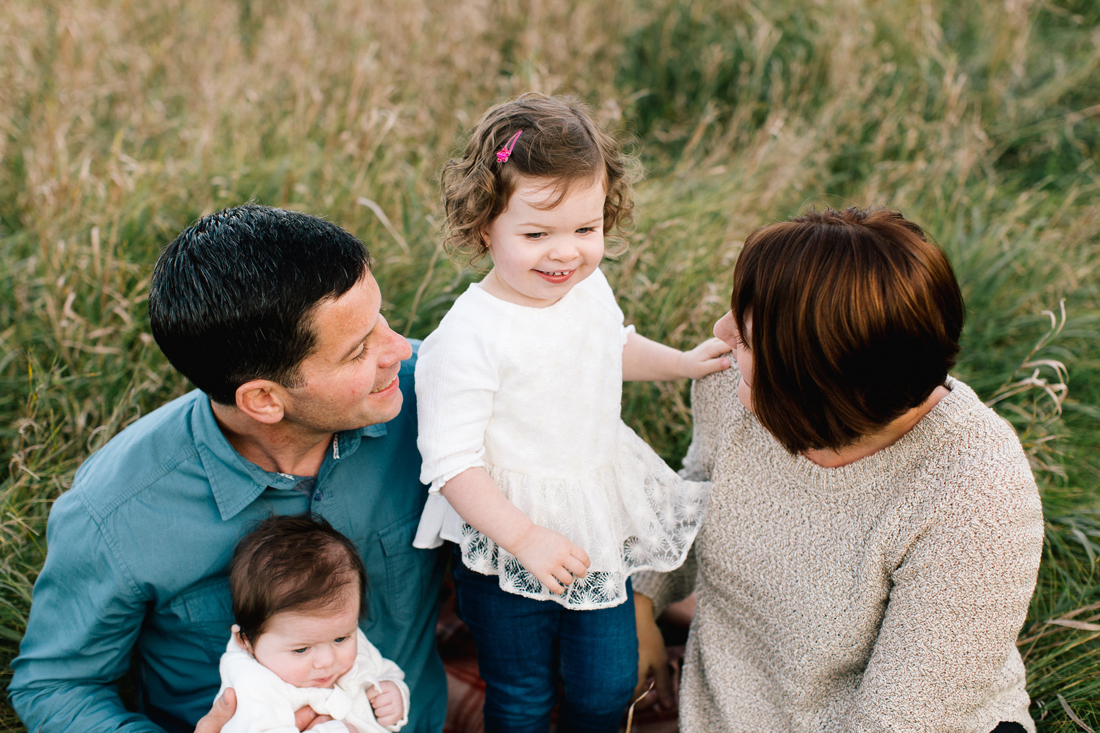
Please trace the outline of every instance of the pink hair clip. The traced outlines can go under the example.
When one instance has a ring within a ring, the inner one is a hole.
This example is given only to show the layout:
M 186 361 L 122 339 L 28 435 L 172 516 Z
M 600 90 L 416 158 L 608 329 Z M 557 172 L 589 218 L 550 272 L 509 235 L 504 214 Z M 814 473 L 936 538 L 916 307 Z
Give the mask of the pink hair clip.
M 523 131 L 519 130 L 513 135 L 505 146 L 501 150 L 496 153 L 497 161 L 501 163 L 507 162 L 513 150 L 518 139 Z

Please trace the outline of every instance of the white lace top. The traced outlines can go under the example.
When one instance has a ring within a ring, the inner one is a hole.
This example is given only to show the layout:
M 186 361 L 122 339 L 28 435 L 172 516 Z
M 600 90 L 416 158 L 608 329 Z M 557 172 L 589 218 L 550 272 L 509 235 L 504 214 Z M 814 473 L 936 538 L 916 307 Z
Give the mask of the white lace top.
M 623 315 L 602 272 L 598 270 L 559 301 L 546 308 L 525 307 L 500 300 L 473 283 L 419 350 L 416 378 L 419 428 L 418 446 L 424 460 L 420 479 L 431 488 L 414 545 L 434 548 L 444 539 L 459 542 L 465 566 L 474 571 L 499 576 L 501 589 L 535 599 L 552 600 L 574 609 L 613 607 L 626 599 L 625 583 L 630 574 L 641 569 L 671 569 L 681 565 L 702 520 L 710 484 L 682 480 L 620 418 L 623 346 L 631 329 L 623 326 Z M 444 483 L 468 468 L 483 466 L 504 494 L 536 524 L 559 532 L 584 549 L 592 561 L 587 577 L 573 582 L 564 595 L 552 594 L 510 554 L 462 521 L 439 492 Z

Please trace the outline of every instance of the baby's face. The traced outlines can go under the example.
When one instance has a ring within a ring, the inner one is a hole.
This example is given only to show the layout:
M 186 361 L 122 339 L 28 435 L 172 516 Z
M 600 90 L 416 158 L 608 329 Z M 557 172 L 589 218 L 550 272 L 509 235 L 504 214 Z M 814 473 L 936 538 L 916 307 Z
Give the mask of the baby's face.
M 349 589 L 340 605 L 309 614 L 290 612 L 279 613 L 271 618 L 266 629 L 248 649 L 259 663 L 276 674 L 282 680 L 296 687 L 332 688 L 338 677 L 349 671 L 356 660 L 359 599 L 353 588 Z

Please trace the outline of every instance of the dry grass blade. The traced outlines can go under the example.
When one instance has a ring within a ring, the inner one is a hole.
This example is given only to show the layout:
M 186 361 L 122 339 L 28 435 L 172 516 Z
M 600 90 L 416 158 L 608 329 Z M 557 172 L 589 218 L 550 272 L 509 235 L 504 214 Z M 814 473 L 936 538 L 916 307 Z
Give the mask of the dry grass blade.
M 1056 620 L 1047 621 L 1046 624 L 1058 625 L 1079 630 L 1090 631 L 1100 631 L 1100 625 L 1079 621 L 1063 619 L 1054 619 Z
M 410 255 L 411 253 L 409 246 L 404 238 L 395 228 L 388 217 L 383 210 L 376 202 L 365 197 L 361 197 L 355 202 L 370 209 L 379 219 L 388 232 L 389 232 L 405 255 Z
M 653 690 L 655 685 L 655 680 L 651 680 L 649 685 L 643 693 L 632 702 L 628 709 L 627 721 L 625 729 L 625 733 L 631 733 L 635 706 L 649 694 L 649 692 Z
M 1100 631 L 1100 625 L 1089 623 L 1098 620 L 1100 616 L 1091 617 L 1084 621 L 1073 620 L 1078 616 L 1089 611 L 1100 609 L 1100 603 L 1080 607 L 1054 618 L 1040 622 L 1042 626 L 1053 626 L 1088 631 Z M 1050 634 L 1056 633 L 1061 629 L 1045 629 L 1036 634 L 1032 634 L 1021 638 L 1017 642 L 1017 647 L 1022 647 Z M 1041 625 L 1037 623 L 1031 626 L 1032 632 Z
M 1063 709 L 1073 722 L 1089 733 L 1095 733 L 1094 729 L 1083 722 L 1074 711 L 1062 695 L 1058 693 L 1057 697 Z
M 1041 390 L 1050 400 L 1046 413 L 1051 418 L 1061 415 L 1063 403 L 1068 393 L 1068 371 L 1062 361 L 1047 359 L 1033 360 L 1034 356 L 1060 334 L 1066 323 L 1065 298 L 1059 301 L 1060 316 L 1056 316 L 1052 311 L 1043 310 L 1042 314 L 1048 316 L 1051 321 L 1050 329 L 1038 340 L 1022 363 L 993 394 L 986 402 L 986 406 L 992 406 L 1010 397 L 1035 389 Z M 1041 376 L 1044 367 L 1054 371 L 1053 379 Z M 1029 369 L 1033 369 L 1032 375 L 1017 379 L 1017 375 Z

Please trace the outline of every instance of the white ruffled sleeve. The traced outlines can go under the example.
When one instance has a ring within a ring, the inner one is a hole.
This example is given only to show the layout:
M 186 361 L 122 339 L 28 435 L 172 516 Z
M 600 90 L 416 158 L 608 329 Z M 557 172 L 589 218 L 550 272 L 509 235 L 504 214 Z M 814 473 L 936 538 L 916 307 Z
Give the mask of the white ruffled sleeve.
M 492 297 L 474 290 L 476 285 L 459 298 L 438 329 L 425 339 L 418 353 L 415 380 L 417 398 L 418 432 L 417 445 L 422 457 L 421 482 L 429 485 L 429 494 L 413 546 L 424 548 L 438 547 L 443 539 L 455 541 L 460 538 L 462 520 L 438 492 L 446 482 L 469 468 L 484 466 L 484 435 L 493 412 L 494 397 L 499 387 L 500 350 L 508 329 L 506 320 L 482 299 Z

